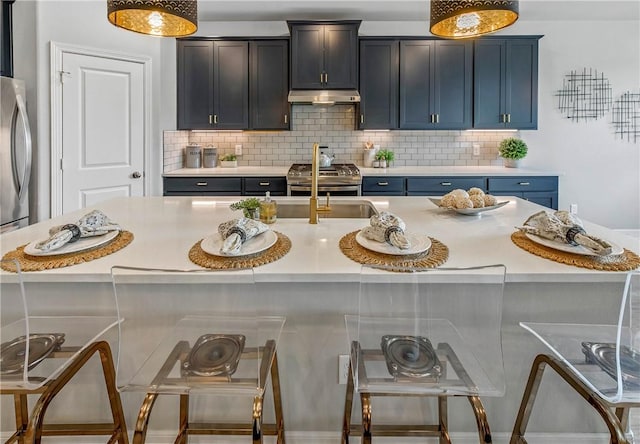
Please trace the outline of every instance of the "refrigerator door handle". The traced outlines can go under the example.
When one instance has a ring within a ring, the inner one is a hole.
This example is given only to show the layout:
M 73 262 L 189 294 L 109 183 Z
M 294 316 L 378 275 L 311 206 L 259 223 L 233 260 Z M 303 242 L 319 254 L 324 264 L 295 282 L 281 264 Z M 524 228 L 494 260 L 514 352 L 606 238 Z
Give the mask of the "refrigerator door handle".
M 14 173 L 18 186 L 18 198 L 21 202 L 27 193 L 30 179 L 30 175 L 32 163 L 32 144 L 31 133 L 26 110 L 26 104 L 23 98 L 19 93 L 16 96 L 17 109 L 22 121 L 22 127 L 24 132 L 25 150 L 25 155 L 24 170 L 22 173 L 22 177 L 17 177 L 18 173 L 16 172 L 14 166 Z M 16 149 L 15 144 L 15 132 L 14 134 L 14 140 L 12 141 L 13 149 L 14 151 Z M 14 159 L 15 157 L 15 151 L 14 153 Z

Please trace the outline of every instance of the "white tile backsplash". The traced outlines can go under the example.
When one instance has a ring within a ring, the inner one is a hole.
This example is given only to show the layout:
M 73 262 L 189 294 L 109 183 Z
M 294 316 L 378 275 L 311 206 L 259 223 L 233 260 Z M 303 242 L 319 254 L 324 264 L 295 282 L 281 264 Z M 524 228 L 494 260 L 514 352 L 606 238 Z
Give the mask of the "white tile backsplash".
M 292 106 L 292 123 L 290 131 L 164 131 L 164 172 L 184 167 L 184 150 L 187 145 L 195 143 L 205 146 L 217 146 L 219 155 L 234 153 L 235 144 L 243 144 L 243 155 L 238 157 L 238 164 L 245 166 L 286 166 L 292 163 L 310 162 L 311 147 L 314 142 L 328 146 L 328 154 L 335 154 L 337 163 L 352 162 L 361 165 L 365 143 L 369 141 L 383 148 L 392 150 L 396 153 L 394 166 L 432 166 L 436 165 L 475 166 L 501 165 L 502 161 L 497 156 L 497 144 L 506 137 L 518 137 L 518 133 L 495 131 L 355 131 L 355 107 L 351 105 L 339 105 L 323 108 L 297 104 Z M 480 143 L 480 156 L 473 156 L 473 143 Z

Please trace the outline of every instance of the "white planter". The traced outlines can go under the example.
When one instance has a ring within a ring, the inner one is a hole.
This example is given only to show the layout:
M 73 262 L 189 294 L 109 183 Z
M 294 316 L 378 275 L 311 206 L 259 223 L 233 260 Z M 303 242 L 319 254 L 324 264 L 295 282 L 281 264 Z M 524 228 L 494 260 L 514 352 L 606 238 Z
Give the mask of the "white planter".
M 235 168 L 239 165 L 237 165 L 237 160 L 230 161 L 226 161 L 226 160 L 224 161 L 220 161 L 220 163 L 221 167 L 230 168 Z
M 520 163 L 520 160 L 522 159 L 517 159 L 503 158 L 503 164 L 505 167 L 512 168 L 518 168 Z

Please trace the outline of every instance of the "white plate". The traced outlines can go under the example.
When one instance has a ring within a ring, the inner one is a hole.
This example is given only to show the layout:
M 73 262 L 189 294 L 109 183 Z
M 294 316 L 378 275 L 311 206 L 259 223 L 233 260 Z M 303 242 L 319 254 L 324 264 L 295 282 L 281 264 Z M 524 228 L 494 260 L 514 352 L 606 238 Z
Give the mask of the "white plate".
M 368 239 L 359 231 L 356 235 L 356 242 L 364 248 L 380 253 L 394 255 L 409 255 L 421 253 L 429 250 L 431 246 L 431 241 L 428 236 L 414 233 L 404 233 L 411 244 L 410 248 L 404 250 L 384 242 L 378 242 Z
M 91 249 L 102 245 L 114 239 L 119 233 L 119 231 L 111 231 L 103 235 L 81 238 L 76 241 L 77 242 L 68 243 L 59 248 L 54 250 L 44 251 L 36 248 L 36 244 L 42 241 L 34 241 L 25 246 L 24 251 L 26 254 L 34 256 L 47 256 L 73 253 Z
M 534 242 L 547 247 L 562 251 L 580 255 L 593 256 L 601 256 L 580 245 L 575 246 L 546 239 L 530 233 L 524 233 L 528 238 Z M 609 255 L 618 255 L 623 253 L 624 249 L 615 243 L 608 241 L 612 247 L 612 253 Z
M 202 240 L 201 245 L 202 250 L 209 254 L 216 256 L 235 257 L 259 253 L 273 246 L 277 240 L 277 236 L 273 231 L 270 230 L 250 239 L 243 244 L 239 253 L 235 254 L 230 254 L 222 253 L 220 250 L 223 244 L 223 241 L 219 233 L 217 233 Z
M 460 214 L 469 215 L 477 215 L 484 212 L 489 211 L 500 208 L 509 203 L 509 201 L 502 201 L 497 204 L 492 206 L 488 206 L 480 208 L 474 208 L 460 209 L 452 208 L 440 207 L 440 200 L 442 199 L 429 198 L 433 203 L 439 207 L 451 210 L 456 212 Z

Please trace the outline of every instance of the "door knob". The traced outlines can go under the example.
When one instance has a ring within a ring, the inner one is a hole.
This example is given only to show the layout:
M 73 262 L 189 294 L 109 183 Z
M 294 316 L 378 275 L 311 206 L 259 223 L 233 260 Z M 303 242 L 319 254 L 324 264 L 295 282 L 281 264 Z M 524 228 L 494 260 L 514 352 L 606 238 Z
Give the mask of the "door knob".
M 136 171 L 132 173 L 131 177 L 135 179 L 137 179 L 143 176 L 142 175 L 140 172 Z

